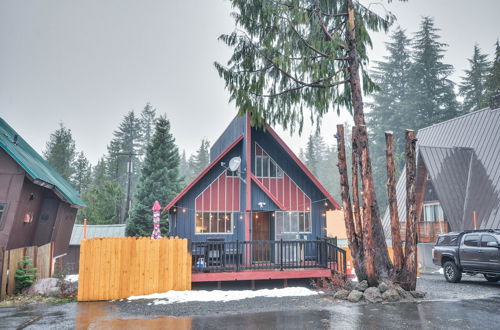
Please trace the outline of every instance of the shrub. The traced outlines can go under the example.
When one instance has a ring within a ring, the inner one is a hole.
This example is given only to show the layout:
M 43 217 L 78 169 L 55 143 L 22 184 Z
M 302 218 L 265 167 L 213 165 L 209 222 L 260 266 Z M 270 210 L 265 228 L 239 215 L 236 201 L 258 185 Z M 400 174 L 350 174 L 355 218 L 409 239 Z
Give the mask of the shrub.
M 37 269 L 33 265 L 32 261 L 30 257 L 24 257 L 19 263 L 18 267 L 14 276 L 15 278 L 15 289 L 16 293 L 20 293 L 26 288 L 33 284 L 38 274 L 36 273 Z

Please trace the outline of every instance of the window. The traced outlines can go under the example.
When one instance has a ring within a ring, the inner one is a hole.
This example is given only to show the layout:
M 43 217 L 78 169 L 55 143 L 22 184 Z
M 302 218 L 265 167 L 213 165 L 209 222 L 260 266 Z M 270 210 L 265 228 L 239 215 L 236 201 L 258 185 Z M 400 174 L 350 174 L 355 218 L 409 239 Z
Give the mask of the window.
M 275 211 L 276 231 L 278 233 L 311 233 L 311 219 L 310 212 L 294 211 Z
M 283 177 L 283 172 L 281 168 L 277 164 L 258 144 L 256 144 L 255 161 L 255 173 L 256 177 L 268 177 L 273 178 L 277 177 L 279 178 Z
M 6 208 L 6 204 L 4 204 L 0 203 L 0 229 L 2 229 L 3 225 L 3 220 L 2 222 L 3 216 L 4 212 L 5 214 Z
M 197 211 L 195 217 L 195 234 L 232 233 L 232 212 L 211 212 Z
M 482 235 L 481 242 L 481 247 L 487 247 L 487 243 L 489 242 L 493 242 L 497 243 L 497 242 L 496 238 L 490 235 Z
M 424 204 L 424 221 L 434 222 L 439 221 L 444 221 L 444 214 L 442 209 L 439 203 L 434 203 L 432 204 Z
M 479 235 L 466 235 L 464 239 L 464 245 L 468 246 L 475 247 L 479 246 Z

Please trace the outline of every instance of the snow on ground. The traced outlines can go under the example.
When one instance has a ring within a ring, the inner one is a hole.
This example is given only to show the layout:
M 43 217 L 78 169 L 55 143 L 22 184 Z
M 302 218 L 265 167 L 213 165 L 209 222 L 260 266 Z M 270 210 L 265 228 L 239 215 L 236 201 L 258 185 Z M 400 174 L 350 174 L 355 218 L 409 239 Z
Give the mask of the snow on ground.
M 129 301 L 143 299 L 151 299 L 155 300 L 151 304 L 156 305 L 178 303 L 195 301 L 204 302 L 217 301 L 224 302 L 249 298 L 262 297 L 275 297 L 298 296 L 307 296 L 316 295 L 322 292 L 315 291 L 302 287 L 288 287 L 290 288 L 251 290 L 227 290 L 229 291 L 217 290 L 209 291 L 205 290 L 183 291 L 176 291 L 172 290 L 167 292 L 141 296 L 132 296 L 127 298 Z
M 79 281 L 78 280 L 78 276 L 80 275 L 76 274 L 74 275 L 67 275 L 65 276 L 65 280 L 71 282 L 71 283 Z
M 431 272 L 434 273 L 444 274 L 444 272 L 443 268 L 440 268 L 439 270 Z

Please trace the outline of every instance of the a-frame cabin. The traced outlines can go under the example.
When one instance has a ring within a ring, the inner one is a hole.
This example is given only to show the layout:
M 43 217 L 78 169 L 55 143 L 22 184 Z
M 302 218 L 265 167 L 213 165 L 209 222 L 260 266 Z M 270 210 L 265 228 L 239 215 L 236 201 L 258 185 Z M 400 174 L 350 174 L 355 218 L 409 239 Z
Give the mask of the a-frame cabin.
M 236 272 L 259 269 L 273 270 L 277 268 L 282 272 L 284 268 L 306 269 L 338 267 L 338 262 L 332 263 L 342 251 L 326 239 L 326 211 L 341 207 L 269 125 L 264 129 L 251 128 L 249 116 L 235 117 L 212 147 L 210 153 L 210 164 L 166 206 L 164 211 L 169 212 L 169 225 L 170 235 L 191 239 L 194 271 L 198 271 L 204 280 L 224 280 L 222 276 L 214 277 L 213 271 Z M 231 159 L 241 162 L 238 170 L 232 172 L 228 166 Z M 197 276 L 193 272 L 193 282 Z

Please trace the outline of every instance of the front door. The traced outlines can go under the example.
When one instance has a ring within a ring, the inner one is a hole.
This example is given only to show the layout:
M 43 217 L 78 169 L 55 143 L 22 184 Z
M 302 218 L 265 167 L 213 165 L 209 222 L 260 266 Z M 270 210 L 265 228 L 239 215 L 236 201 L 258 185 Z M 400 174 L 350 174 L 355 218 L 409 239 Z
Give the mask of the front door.
M 270 234 L 271 212 L 259 212 L 257 213 L 253 213 L 252 218 L 252 261 L 255 263 L 270 262 L 271 258 Z

